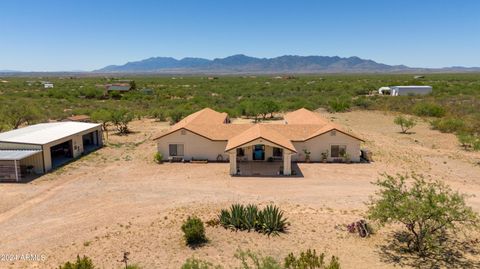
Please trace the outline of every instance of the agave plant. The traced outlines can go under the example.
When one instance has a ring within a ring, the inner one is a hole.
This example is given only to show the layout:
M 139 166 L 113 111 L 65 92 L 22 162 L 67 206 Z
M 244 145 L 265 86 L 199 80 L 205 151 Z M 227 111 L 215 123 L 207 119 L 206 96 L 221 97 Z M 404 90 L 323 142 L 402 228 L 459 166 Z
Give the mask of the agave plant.
M 277 235 L 281 232 L 285 232 L 288 224 L 287 219 L 283 217 L 283 212 L 277 206 L 273 205 L 269 205 L 259 212 L 258 217 L 259 225 L 257 229 L 260 232 L 264 233 L 268 235 Z
M 245 210 L 245 208 L 243 205 L 239 204 L 232 204 L 230 210 L 231 217 L 231 221 L 230 225 L 236 229 L 240 229 L 240 230 L 244 229 L 243 222 Z
M 222 209 L 220 215 L 219 214 L 219 219 L 220 225 L 221 225 L 225 228 L 230 228 L 231 222 L 231 216 L 229 211 L 224 209 Z
M 244 216 L 242 224 L 243 224 L 243 228 L 249 231 L 253 229 L 255 229 L 258 224 L 258 208 L 257 206 L 253 204 L 250 204 L 245 207 Z

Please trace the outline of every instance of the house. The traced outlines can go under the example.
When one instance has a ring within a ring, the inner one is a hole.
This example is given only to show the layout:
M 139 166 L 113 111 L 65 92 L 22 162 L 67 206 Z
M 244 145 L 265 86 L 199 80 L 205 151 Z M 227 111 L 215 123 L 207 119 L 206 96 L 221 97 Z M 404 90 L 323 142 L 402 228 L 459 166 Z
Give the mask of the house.
M 206 108 L 188 116 L 154 139 L 158 144 L 158 150 L 165 160 L 181 160 L 186 161 L 197 160 L 220 161 L 230 161 L 230 175 L 246 174 L 242 167 L 248 167 L 248 163 L 276 163 L 279 174 L 288 175 L 292 174 L 291 166 L 292 162 L 310 161 L 315 162 L 325 161 L 334 162 L 347 161 L 360 162 L 360 145 L 363 140 L 347 131 L 343 127 L 328 120 L 313 112 L 303 108 L 286 114 L 282 123 L 232 124 L 227 114 Z
M 381 87 L 379 90 L 379 94 L 386 95 L 397 96 L 418 95 L 426 95 L 431 93 L 432 91 L 432 87 L 430 86 L 394 86 L 390 87 Z
M 115 84 L 109 84 L 105 85 L 105 90 L 106 88 L 107 93 L 110 92 L 127 92 L 131 90 L 131 85 L 128 83 L 117 83 Z
M 66 121 L 81 122 L 91 122 L 91 120 L 90 116 L 86 115 L 73 115 L 69 117 L 62 121 Z
M 100 124 L 77 122 L 54 122 L 38 124 L 2 133 L 0 133 L 0 181 L 8 181 L 17 182 L 28 177 L 29 175 L 42 174 L 58 167 L 80 156 L 96 149 L 103 145 L 102 138 L 102 129 Z
M 51 82 L 47 81 L 41 81 L 41 83 L 44 87 L 45 89 L 49 88 L 53 88 L 54 86 L 55 85 Z

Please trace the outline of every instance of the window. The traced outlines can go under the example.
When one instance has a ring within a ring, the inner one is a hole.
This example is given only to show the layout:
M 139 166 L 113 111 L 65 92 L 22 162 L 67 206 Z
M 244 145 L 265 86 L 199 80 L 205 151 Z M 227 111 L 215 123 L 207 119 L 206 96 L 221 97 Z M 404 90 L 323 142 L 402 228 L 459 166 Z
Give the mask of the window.
M 331 157 L 342 157 L 346 155 L 346 146 L 344 145 L 331 145 Z
M 184 154 L 184 145 L 182 144 L 170 144 L 169 147 L 169 155 L 172 156 L 183 156 Z
M 245 155 L 245 150 L 242 148 L 237 148 L 236 151 L 238 157 L 244 157 Z
M 181 130 L 181 135 L 186 135 L 186 130 Z
M 336 131 L 334 130 L 333 129 L 330 133 L 331 136 L 336 136 Z
M 282 157 L 283 155 L 283 149 L 275 147 L 273 149 L 273 156 L 276 157 Z

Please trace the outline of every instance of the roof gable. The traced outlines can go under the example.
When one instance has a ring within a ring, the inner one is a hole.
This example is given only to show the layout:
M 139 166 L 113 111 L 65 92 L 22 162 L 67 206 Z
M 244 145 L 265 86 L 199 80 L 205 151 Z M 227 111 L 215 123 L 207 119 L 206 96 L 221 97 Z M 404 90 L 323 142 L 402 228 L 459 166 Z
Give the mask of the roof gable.
M 296 153 L 296 150 L 291 141 L 276 131 L 263 124 L 256 124 L 251 127 L 243 132 L 229 139 L 225 150 L 227 151 L 236 148 L 253 141 L 257 139 L 261 139 L 262 138 L 271 142 L 272 143 L 284 148 L 288 149 Z

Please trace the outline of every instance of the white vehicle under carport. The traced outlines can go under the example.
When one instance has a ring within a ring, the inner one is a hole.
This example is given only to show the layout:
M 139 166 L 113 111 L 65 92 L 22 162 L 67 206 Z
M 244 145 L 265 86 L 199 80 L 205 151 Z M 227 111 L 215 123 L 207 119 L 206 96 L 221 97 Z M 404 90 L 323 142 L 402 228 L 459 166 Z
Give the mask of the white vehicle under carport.
M 13 151 L 33 151 L 37 153 L 28 156 L 18 161 L 18 163 L 4 163 L 0 168 L 0 180 L 8 181 L 12 179 L 11 172 L 15 165 L 20 165 L 20 171 L 25 171 L 26 174 L 21 174 L 15 178 L 15 181 L 20 181 L 29 173 L 38 174 L 43 174 L 64 164 L 103 145 L 102 136 L 102 129 L 100 124 L 77 122 L 56 122 L 38 124 L 10 131 L 4 133 L 0 133 L 0 161 L 3 156 L 11 155 Z M 9 171 L 7 176 L 7 171 L 3 174 L 2 170 Z

